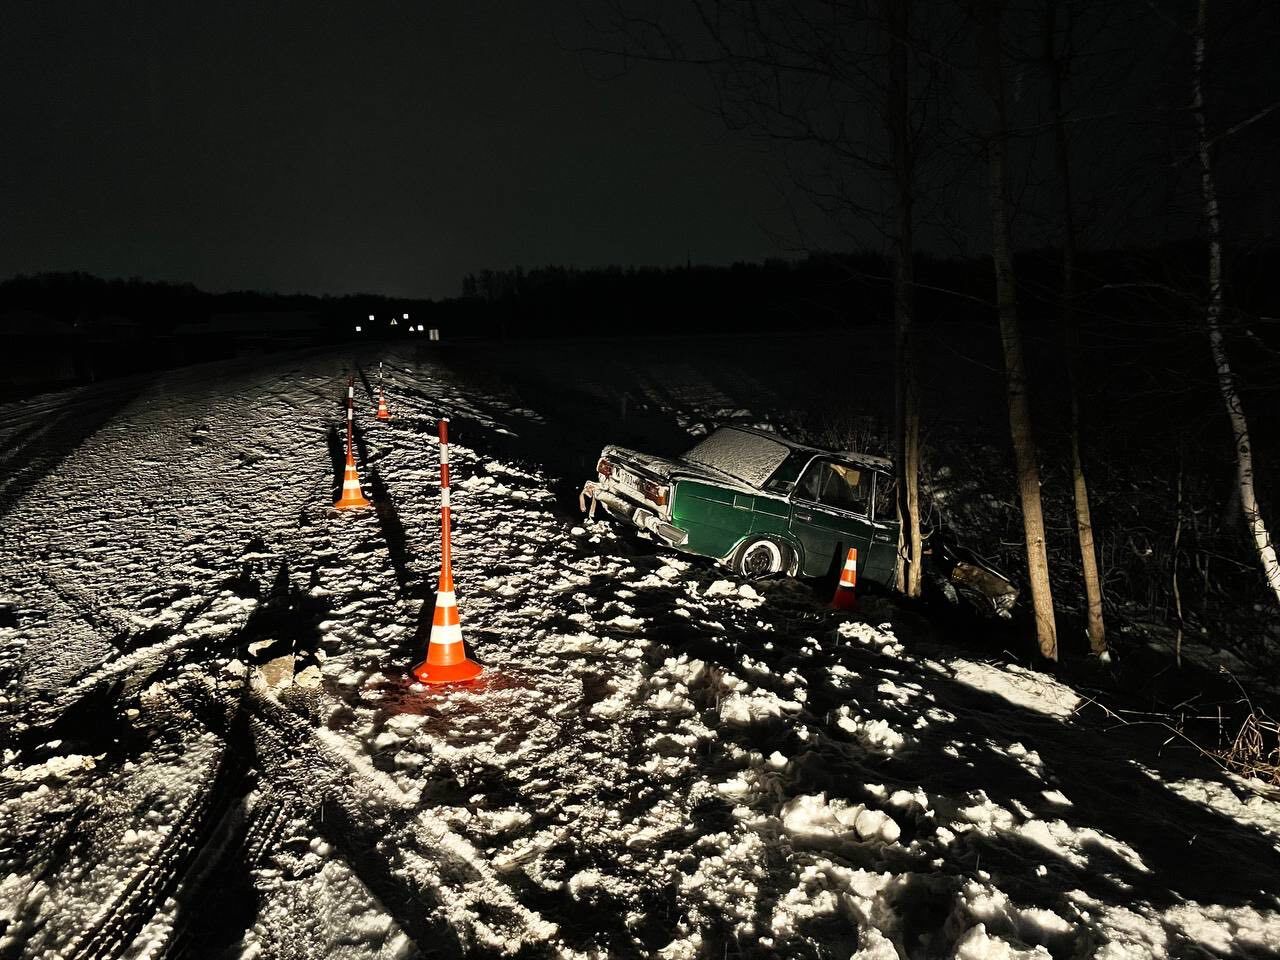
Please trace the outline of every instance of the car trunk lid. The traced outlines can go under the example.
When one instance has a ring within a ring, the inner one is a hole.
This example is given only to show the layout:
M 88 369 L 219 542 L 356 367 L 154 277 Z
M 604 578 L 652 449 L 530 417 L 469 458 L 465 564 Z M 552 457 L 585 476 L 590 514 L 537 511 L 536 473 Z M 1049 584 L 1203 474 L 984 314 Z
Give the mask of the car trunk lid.
M 614 491 L 658 513 L 665 518 L 669 516 L 671 497 L 671 476 L 676 464 L 670 460 L 621 447 L 611 445 L 605 447 L 596 469 L 601 478 L 608 480 Z

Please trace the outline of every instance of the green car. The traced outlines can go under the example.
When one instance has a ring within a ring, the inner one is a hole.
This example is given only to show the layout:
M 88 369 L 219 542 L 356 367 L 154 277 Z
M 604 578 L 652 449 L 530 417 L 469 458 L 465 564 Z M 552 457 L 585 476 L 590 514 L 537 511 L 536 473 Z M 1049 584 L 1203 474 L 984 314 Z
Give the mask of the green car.
M 856 548 L 859 581 L 867 580 L 891 586 L 900 531 L 894 501 L 892 464 L 884 458 L 855 453 L 827 451 L 794 443 L 770 432 L 746 428 L 726 427 L 717 430 L 680 457 L 666 459 L 611 445 L 604 448 L 597 467 L 597 478 L 584 484 L 580 505 L 593 516 L 598 503 L 611 515 L 650 533 L 677 550 L 718 560 L 748 579 L 783 573 L 793 576 L 821 577 L 841 569 L 849 548 Z

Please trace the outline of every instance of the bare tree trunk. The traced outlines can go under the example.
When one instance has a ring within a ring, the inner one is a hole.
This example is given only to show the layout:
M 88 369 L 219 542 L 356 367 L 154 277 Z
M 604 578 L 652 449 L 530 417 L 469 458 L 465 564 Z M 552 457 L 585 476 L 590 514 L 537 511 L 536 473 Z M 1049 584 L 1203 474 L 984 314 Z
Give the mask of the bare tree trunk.
M 1185 623 L 1179 580 L 1179 552 L 1183 519 L 1183 485 L 1184 465 L 1183 452 L 1179 450 L 1179 467 L 1176 488 L 1177 500 L 1176 507 L 1177 513 L 1172 548 L 1172 592 L 1177 620 L 1177 629 L 1174 648 L 1176 665 L 1181 668 L 1181 653 Z
M 1101 655 L 1107 652 L 1102 591 L 1094 540 L 1088 491 L 1080 449 L 1080 411 L 1078 385 L 1079 334 L 1074 311 L 1076 244 L 1068 144 L 1062 104 L 1062 75 L 1064 67 L 1055 50 L 1055 23 L 1058 0 L 1048 0 L 1045 34 L 1045 53 L 1050 73 L 1050 96 L 1055 138 L 1056 164 L 1063 193 L 1063 239 L 1061 325 L 1064 337 L 1070 407 L 1070 435 L 1073 487 L 1077 529 L 1087 607 L 1087 631 L 1091 652 Z M 1067 20 L 1068 42 L 1071 22 Z
M 1218 385 L 1234 435 L 1240 500 L 1245 520 L 1254 541 L 1267 583 L 1280 603 L 1280 563 L 1261 514 L 1256 497 L 1251 445 L 1247 423 L 1235 376 L 1230 364 L 1221 327 L 1224 305 L 1222 282 L 1221 233 L 1220 215 L 1210 155 L 1211 142 L 1208 135 L 1204 109 L 1203 84 L 1206 38 L 1207 0 L 1200 0 L 1195 36 L 1195 60 L 1193 74 L 1193 110 L 1196 122 L 1203 195 L 1209 242 L 1209 300 L 1207 312 L 1207 325 L 1211 351 L 1217 374 Z
M 1027 393 L 1026 374 L 1016 304 L 1016 288 L 1011 255 L 1006 150 L 1007 133 L 1000 42 L 1000 8 L 998 0 L 984 2 L 978 37 L 978 64 L 993 107 L 993 125 L 988 145 L 988 155 L 996 296 L 1005 364 L 1010 423 L 1026 542 L 1029 580 L 1035 616 L 1037 638 L 1042 656 L 1057 661 L 1058 655 L 1055 620 L 1049 575 L 1038 466 Z
M 889 73 L 887 114 L 891 137 L 895 185 L 894 304 L 896 356 L 895 431 L 897 454 L 897 511 L 901 527 L 896 573 L 898 586 L 908 598 L 920 596 L 922 573 L 922 545 L 919 508 L 919 455 L 920 405 L 914 353 L 913 239 L 914 159 L 910 140 L 908 58 L 909 0 L 884 0 L 883 13 L 889 39 Z

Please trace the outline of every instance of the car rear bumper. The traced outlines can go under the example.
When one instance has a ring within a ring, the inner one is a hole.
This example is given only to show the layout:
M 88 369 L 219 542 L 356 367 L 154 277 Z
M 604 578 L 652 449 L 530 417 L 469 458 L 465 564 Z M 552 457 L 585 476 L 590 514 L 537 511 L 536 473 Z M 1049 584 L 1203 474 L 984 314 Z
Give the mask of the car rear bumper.
M 580 509 L 594 518 L 597 504 L 601 504 L 611 516 L 630 522 L 639 529 L 653 533 L 669 545 L 675 547 L 683 546 L 688 540 L 688 533 L 661 518 L 652 510 L 631 501 L 621 494 L 607 481 L 596 481 L 585 482 L 579 498 Z

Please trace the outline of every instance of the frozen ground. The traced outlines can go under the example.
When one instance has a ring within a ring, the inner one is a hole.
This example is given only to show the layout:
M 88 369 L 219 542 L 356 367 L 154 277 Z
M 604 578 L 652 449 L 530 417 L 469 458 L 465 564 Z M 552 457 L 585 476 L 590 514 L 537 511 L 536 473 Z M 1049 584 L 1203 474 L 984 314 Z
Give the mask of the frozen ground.
M 491 365 L 387 355 L 392 423 L 371 419 L 377 356 L 321 355 L 215 365 L 52 395 L 0 409 L 0 669 L 4 746 L 0 785 L 0 958 L 562 956 L 960 958 L 1273 956 L 1280 946 L 1280 804 L 1184 754 L 1158 754 L 1149 735 L 1112 726 L 1082 693 L 1054 680 L 940 641 L 922 618 L 870 597 L 859 615 L 834 615 L 801 583 L 742 584 L 717 567 L 666 553 L 603 522 L 587 525 L 570 506 L 603 435 L 673 453 L 718 419 L 778 422 L 759 375 L 707 353 L 685 363 L 593 358 L 541 392 L 515 375 L 528 357 L 500 356 Z M 424 690 L 405 674 L 423 650 L 438 559 L 435 417 L 453 417 L 455 571 L 465 635 L 487 673 L 467 688 Z M 377 510 L 343 516 L 332 511 L 344 371 L 360 359 L 360 471 Z

